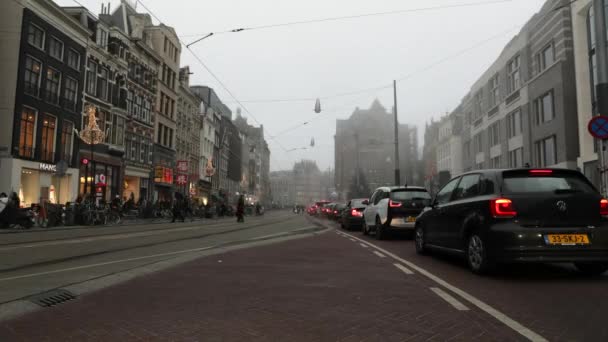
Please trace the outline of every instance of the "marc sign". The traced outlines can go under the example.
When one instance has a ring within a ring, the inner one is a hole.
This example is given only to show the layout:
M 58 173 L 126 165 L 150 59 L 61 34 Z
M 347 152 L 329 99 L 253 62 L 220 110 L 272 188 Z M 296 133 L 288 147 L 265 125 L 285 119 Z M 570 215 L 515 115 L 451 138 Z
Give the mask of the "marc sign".
M 53 164 L 41 163 L 39 163 L 39 170 L 49 172 L 57 172 L 57 165 Z

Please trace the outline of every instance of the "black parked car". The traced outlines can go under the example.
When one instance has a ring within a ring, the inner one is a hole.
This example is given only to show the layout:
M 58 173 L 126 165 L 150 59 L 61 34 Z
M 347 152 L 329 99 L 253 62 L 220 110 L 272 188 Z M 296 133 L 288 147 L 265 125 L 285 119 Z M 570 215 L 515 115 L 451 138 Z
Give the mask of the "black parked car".
M 363 225 L 363 211 L 368 203 L 368 199 L 351 199 L 347 204 L 343 211 L 340 219 L 341 227 L 347 230 L 360 230 Z
M 584 274 L 603 274 L 608 268 L 608 202 L 580 172 L 563 169 L 511 169 L 476 171 L 464 174 L 451 180 L 438 192 L 432 204 L 416 219 L 415 244 L 417 253 L 424 253 L 431 249 L 451 252 L 464 255 L 472 271 L 476 273 L 488 272 L 499 262 L 572 262 Z
M 336 221 L 339 221 L 341 217 L 343 211 L 346 207 L 347 206 L 343 203 L 335 203 L 332 208 L 332 212 L 330 214 L 329 218 Z

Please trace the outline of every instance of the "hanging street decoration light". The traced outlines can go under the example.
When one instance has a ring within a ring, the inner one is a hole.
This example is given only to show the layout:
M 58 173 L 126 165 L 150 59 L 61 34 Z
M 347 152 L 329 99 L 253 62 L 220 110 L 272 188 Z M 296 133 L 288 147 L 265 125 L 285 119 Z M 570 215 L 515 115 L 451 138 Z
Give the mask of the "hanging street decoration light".
M 92 181 L 94 177 L 93 165 L 89 166 L 90 162 L 94 160 L 94 145 L 100 144 L 104 142 L 106 137 L 106 133 L 100 129 L 97 123 L 96 112 L 97 110 L 95 106 L 90 105 L 85 108 L 88 118 L 88 122 L 87 126 L 80 131 L 75 130 L 77 136 L 86 144 L 90 145 L 90 149 L 91 155 L 90 159 L 83 159 L 83 164 L 86 165 L 87 169 L 91 169 L 89 176 L 87 171 L 87 179 L 91 179 L 90 190 L 91 195 L 95 186 Z M 105 179 L 105 175 L 99 175 L 102 177 Z
M 321 111 L 321 105 L 320 100 L 318 97 L 316 100 L 315 106 L 315 110 L 314 108 L 315 113 L 319 114 Z

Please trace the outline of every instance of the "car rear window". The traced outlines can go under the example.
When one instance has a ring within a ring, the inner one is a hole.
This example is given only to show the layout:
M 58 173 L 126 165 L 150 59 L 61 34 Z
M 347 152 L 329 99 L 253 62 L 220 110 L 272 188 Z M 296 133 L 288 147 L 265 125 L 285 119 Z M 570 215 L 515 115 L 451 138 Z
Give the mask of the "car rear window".
M 430 194 L 425 190 L 415 189 L 417 190 L 409 190 L 403 189 L 405 190 L 397 190 L 390 193 L 390 199 L 397 201 L 410 200 L 430 200 L 431 198 Z
M 363 203 L 364 200 L 352 200 L 351 203 L 351 207 L 365 207 L 365 205 Z
M 526 174 L 517 174 L 509 175 L 504 175 L 502 192 L 506 194 L 527 193 L 553 193 L 561 191 L 567 191 L 591 193 L 595 192 L 594 188 L 581 176 L 574 174 L 557 174 L 537 176 Z

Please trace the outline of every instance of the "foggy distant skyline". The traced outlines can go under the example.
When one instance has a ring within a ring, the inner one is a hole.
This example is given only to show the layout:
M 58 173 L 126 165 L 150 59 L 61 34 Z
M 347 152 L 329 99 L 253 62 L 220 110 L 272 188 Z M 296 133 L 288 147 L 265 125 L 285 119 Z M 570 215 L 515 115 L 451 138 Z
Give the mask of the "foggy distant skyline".
M 543 4 L 542 0 L 514 0 L 470 7 L 451 8 L 255 30 L 214 35 L 192 46 L 193 50 L 255 117 L 264 125 L 266 138 L 271 150 L 271 170 L 291 169 L 295 160 L 314 159 L 321 170 L 333 168 L 335 120 L 348 118 L 356 107 L 368 108 L 376 97 L 390 111 L 393 105 L 392 80 L 412 76 L 398 82 L 399 122 L 417 125 L 420 144 L 424 135 L 424 124 L 454 109 L 474 82 L 500 53 L 504 46 Z M 304 2 L 261 0 L 257 1 L 229 0 L 218 2 L 180 0 L 176 1 L 146 0 L 142 3 L 163 20 L 164 24 L 174 27 L 183 42 L 189 43 L 209 33 L 238 28 L 330 17 L 481 2 L 462 0 L 388 0 L 371 2 L 360 0 L 308 1 Z M 191 69 L 191 85 L 211 85 L 236 117 L 237 104 L 182 45 L 181 66 L 189 65 Z M 95 14 L 100 13 L 101 3 L 94 0 L 77 0 Z M 307 125 L 277 137 L 278 143 L 269 137 L 316 117 Z M 335 97 L 330 96 L 383 86 L 387 88 L 354 95 Z M 314 98 L 321 98 L 323 112 L 317 117 L 314 111 Z M 288 150 L 308 146 L 314 137 L 315 148 L 285 153 L 279 144 Z M 80 6 L 73 0 L 55 0 L 61 6 Z M 250 123 L 256 124 L 250 114 L 241 110 Z M 452 58 L 448 58 L 473 45 L 477 46 Z M 120 1 L 113 0 L 112 11 Z M 138 11 L 147 12 L 140 4 Z M 283 102 L 287 99 L 298 100 L 293 102 Z

